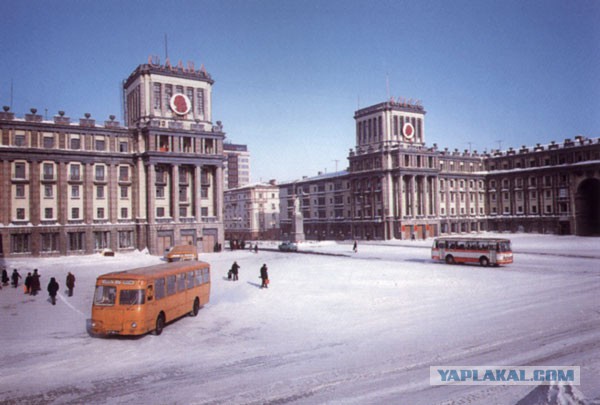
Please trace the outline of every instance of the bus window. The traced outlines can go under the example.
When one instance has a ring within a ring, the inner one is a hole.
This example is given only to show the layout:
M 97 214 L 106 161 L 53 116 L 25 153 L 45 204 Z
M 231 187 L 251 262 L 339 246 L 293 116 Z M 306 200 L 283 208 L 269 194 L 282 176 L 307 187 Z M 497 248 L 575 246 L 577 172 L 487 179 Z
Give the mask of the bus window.
M 202 283 L 202 270 L 196 270 L 195 272 L 196 278 L 195 276 L 196 281 L 196 285 L 201 285 Z
M 177 291 L 180 292 L 185 290 L 185 273 L 179 273 L 181 274 L 177 274 Z
M 206 269 L 202 269 L 203 279 L 203 283 L 209 283 L 210 281 L 210 276 L 209 269 L 205 268 Z
M 498 247 L 498 251 L 501 252 L 507 252 L 511 251 L 510 242 L 499 242 Z
M 187 288 L 190 289 L 194 287 L 194 273 L 195 272 L 191 271 L 187 273 Z
M 155 294 L 156 300 L 159 300 L 165 297 L 165 278 L 155 279 Z
M 95 293 L 94 300 L 94 305 L 102 305 L 111 306 L 115 304 L 116 292 L 116 287 L 112 286 L 97 286 Z
M 438 241 L 437 243 L 437 247 L 441 249 L 445 248 L 445 243 L 446 245 L 445 241 Z
M 170 295 L 175 294 L 176 290 L 176 275 L 170 275 L 168 276 L 167 277 L 167 295 Z
M 120 290 L 119 301 L 120 305 L 140 305 L 145 303 L 145 290 Z

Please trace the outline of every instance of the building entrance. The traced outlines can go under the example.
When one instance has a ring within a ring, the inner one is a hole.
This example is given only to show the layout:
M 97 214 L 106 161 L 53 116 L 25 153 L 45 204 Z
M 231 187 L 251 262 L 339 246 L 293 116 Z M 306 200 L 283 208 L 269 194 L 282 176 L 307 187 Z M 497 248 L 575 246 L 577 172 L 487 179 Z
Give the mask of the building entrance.
M 576 234 L 582 236 L 596 236 L 600 235 L 600 180 L 594 178 L 590 178 L 583 181 L 579 186 L 575 197 L 576 227 Z

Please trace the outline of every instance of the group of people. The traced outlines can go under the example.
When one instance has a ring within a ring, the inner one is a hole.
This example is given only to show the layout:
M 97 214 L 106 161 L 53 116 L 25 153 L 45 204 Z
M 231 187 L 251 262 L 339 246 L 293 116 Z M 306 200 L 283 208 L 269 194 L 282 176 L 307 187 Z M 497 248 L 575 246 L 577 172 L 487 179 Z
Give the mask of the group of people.
M 239 278 L 239 270 L 241 267 L 235 260 L 228 272 L 228 280 L 237 281 Z M 260 270 L 260 274 L 259 279 L 260 277 L 262 281 L 261 288 L 268 288 L 269 280 L 267 264 L 263 264 Z
M 30 295 L 35 296 L 41 289 L 41 282 L 40 280 L 41 276 L 38 271 L 38 269 L 34 269 L 32 274 L 30 271 L 25 278 L 24 283 L 24 293 Z M 7 269 L 2 269 L 2 285 L 7 286 L 10 279 L 13 288 L 17 288 L 19 284 L 19 280 L 22 278 L 17 269 L 13 269 L 13 272 L 9 280 Z M 60 287 L 54 276 L 51 278 L 47 288 L 52 305 L 56 305 L 56 297 Z M 66 283 L 68 291 L 68 295 L 72 297 L 75 284 L 75 276 L 69 271 L 66 279 Z

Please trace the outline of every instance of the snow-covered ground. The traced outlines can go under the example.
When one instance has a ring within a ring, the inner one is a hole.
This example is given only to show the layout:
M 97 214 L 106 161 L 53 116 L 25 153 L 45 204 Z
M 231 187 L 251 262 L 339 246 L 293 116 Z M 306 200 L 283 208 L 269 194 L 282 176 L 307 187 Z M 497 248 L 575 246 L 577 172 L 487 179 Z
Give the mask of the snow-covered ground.
M 542 235 L 502 235 L 512 238 L 516 263 L 507 267 L 451 266 L 430 261 L 430 241 L 359 242 L 358 253 L 352 253 L 351 243 L 302 243 L 299 249 L 321 254 L 282 253 L 265 250 L 277 244 L 264 242 L 258 254 L 241 251 L 202 255 L 212 266 L 212 299 L 196 318 L 185 317 L 167 326 L 162 335 L 137 338 L 92 338 L 87 331 L 96 276 L 105 272 L 159 263 L 161 259 L 138 252 L 111 257 L 91 256 L 7 260 L 2 264 L 10 270 L 17 267 L 23 276 L 35 267 L 41 272 L 43 291 L 52 276 L 62 285 L 57 305 L 52 307 L 45 292 L 35 297 L 24 295 L 23 290 L 5 287 L 0 291 L 0 403 L 31 404 L 102 404 L 106 403 L 189 404 L 323 404 L 508 404 L 531 405 L 569 403 L 600 404 L 600 238 L 563 237 Z M 581 386 L 573 387 L 487 386 L 430 386 L 429 379 L 430 365 L 581 366 Z M 261 264 L 268 264 L 271 283 L 268 290 L 260 290 L 258 277 Z M 64 282 L 68 270 L 77 276 L 74 297 L 66 297 Z M 234 259 L 241 265 L 239 282 L 230 282 L 224 277 Z M 585 402 L 574 402 L 585 395 Z

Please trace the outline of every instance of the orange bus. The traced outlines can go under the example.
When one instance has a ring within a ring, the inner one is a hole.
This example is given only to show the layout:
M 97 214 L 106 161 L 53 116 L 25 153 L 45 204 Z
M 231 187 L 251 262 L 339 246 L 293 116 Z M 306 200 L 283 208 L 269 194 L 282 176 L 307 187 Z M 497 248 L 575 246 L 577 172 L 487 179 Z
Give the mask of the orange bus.
M 513 254 L 511 248 L 511 243 L 510 239 L 490 238 L 458 237 L 439 237 L 434 240 L 431 252 L 431 256 L 433 260 L 444 261 L 449 264 L 460 263 L 478 263 L 482 266 L 509 264 L 513 262 Z
M 151 332 L 160 336 L 166 323 L 176 319 L 188 313 L 192 316 L 196 316 L 200 308 L 209 301 L 210 291 L 210 265 L 204 262 L 194 261 L 186 261 L 163 264 L 104 274 L 97 278 L 92 310 L 91 332 L 98 335 L 139 335 Z

